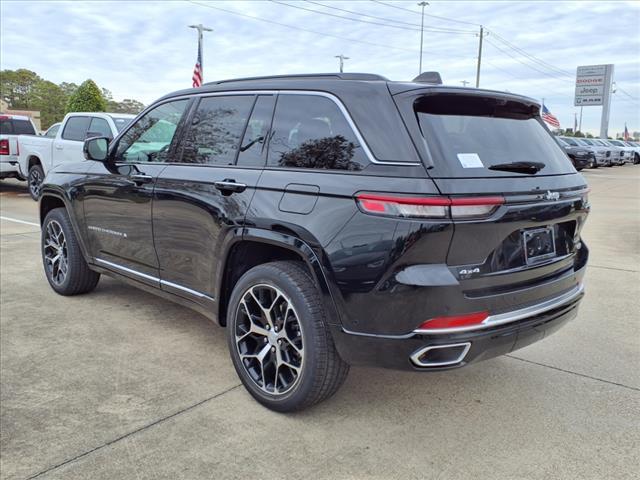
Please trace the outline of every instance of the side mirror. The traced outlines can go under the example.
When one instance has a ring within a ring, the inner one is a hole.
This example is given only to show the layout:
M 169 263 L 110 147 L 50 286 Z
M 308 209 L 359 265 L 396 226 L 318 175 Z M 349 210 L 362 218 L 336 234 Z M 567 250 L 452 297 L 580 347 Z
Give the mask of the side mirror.
M 83 147 L 83 151 L 84 155 L 87 160 L 92 160 L 101 162 L 105 162 L 108 157 L 108 153 L 109 137 L 93 137 L 85 140 Z

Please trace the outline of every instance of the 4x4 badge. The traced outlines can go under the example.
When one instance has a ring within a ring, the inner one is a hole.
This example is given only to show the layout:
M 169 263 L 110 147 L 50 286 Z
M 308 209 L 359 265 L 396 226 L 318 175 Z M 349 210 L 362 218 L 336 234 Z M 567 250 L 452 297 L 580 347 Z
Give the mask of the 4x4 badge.
M 544 196 L 545 199 L 548 200 L 559 200 L 560 196 L 560 194 L 559 192 L 555 192 L 547 191 L 547 192 Z

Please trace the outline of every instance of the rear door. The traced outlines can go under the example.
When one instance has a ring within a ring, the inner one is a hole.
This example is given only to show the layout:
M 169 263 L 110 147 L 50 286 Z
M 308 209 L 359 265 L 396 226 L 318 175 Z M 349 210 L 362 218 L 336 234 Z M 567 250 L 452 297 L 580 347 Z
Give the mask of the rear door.
M 194 106 L 179 147 L 180 155 L 159 175 L 154 193 L 153 222 L 155 246 L 158 255 L 162 288 L 205 305 L 213 300 L 220 257 L 226 241 L 235 234 L 239 236 L 244 225 L 246 211 L 254 194 L 264 163 L 264 146 L 270 124 L 274 101 L 274 95 L 239 94 L 235 95 L 224 94 L 199 97 Z
M 91 117 L 87 116 L 70 116 L 64 124 L 61 134 L 55 138 L 53 142 L 52 161 L 52 166 L 65 162 L 80 161 L 84 160 L 82 150 L 84 141 L 87 137 L 87 133 L 91 122 Z

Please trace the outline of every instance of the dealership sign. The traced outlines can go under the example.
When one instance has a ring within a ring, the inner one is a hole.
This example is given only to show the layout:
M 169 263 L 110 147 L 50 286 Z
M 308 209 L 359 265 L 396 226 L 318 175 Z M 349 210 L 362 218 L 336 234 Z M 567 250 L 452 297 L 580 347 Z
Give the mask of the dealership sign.
M 610 90 L 613 69 L 613 65 L 596 65 L 594 66 L 581 66 L 577 68 L 574 106 L 580 106 L 603 105 Z

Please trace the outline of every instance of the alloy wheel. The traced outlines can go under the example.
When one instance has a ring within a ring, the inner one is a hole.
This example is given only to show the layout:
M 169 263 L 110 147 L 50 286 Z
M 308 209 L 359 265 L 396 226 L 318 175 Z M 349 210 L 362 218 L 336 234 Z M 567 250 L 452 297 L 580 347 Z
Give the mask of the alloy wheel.
M 251 286 L 244 294 L 237 308 L 234 329 L 236 348 L 245 371 L 254 383 L 264 392 L 270 395 L 281 395 L 290 391 L 300 381 L 304 359 L 304 340 L 302 327 L 291 301 L 285 294 L 275 287 L 265 284 Z
M 68 273 L 68 256 L 66 239 L 60 223 L 54 220 L 50 220 L 46 225 L 46 229 L 44 243 L 44 252 L 45 264 L 51 279 L 57 285 L 61 285 L 65 280 Z
M 43 179 L 40 171 L 36 168 L 32 168 L 29 174 L 29 179 L 28 183 L 29 189 L 33 197 L 36 198 L 39 196 L 41 184 Z

